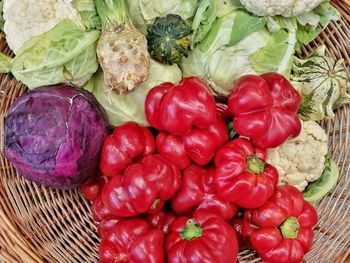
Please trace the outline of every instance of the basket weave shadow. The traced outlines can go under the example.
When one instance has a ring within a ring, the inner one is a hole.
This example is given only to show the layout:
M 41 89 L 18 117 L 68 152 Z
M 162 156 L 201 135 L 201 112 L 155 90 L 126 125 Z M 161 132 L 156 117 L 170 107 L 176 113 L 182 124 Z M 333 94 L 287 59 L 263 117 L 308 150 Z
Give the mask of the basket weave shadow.
M 98 246 L 99 240 L 95 225 L 90 214 L 89 204 L 81 195 L 78 189 L 63 192 L 45 188 L 26 181 L 18 176 L 14 168 L 4 157 L 1 150 L 0 157 L 0 262 L 9 263 L 23 262 L 27 263 L 36 262 L 57 262 L 61 263 L 70 262 L 98 262 Z M 321 201 L 317 206 L 320 220 L 316 229 L 316 238 L 311 252 L 307 255 L 306 262 L 319 263 L 326 263 L 333 262 L 340 263 L 350 262 L 350 105 L 337 110 L 335 120 L 320 123 L 326 130 L 330 137 L 329 142 L 330 151 L 341 169 L 341 178 L 336 189 Z M 302 48 L 302 56 L 309 55 L 318 45 L 325 44 L 328 49 L 328 54 L 334 57 L 344 59 L 350 77 L 350 0 L 334 0 L 333 3 L 341 13 L 343 18 L 341 22 L 333 23 L 314 41 L 308 46 Z M 1 135 L 0 148 L 3 149 L 3 121 L 8 108 L 15 98 L 25 92 L 26 88 L 21 84 L 8 75 L 0 75 L 0 131 Z M 262 261 L 252 252 L 247 250 L 240 253 L 239 262 L 258 262 Z M 0 50 L 10 55 L 10 51 L 6 45 L 5 40 L 0 38 Z

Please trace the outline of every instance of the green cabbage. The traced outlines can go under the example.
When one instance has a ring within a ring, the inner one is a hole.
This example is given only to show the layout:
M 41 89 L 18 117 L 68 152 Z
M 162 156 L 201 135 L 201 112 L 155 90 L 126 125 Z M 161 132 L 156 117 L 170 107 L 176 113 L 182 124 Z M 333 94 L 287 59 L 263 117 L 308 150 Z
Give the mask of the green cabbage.
M 143 16 L 146 21 L 153 21 L 156 17 L 163 16 L 167 14 L 176 14 L 181 16 L 185 20 L 193 17 L 195 13 L 197 8 L 198 0 L 138 0 L 141 11 Z
M 168 14 L 173 14 L 181 16 L 185 20 L 191 20 L 194 16 L 196 12 L 198 5 L 199 0 L 128 0 L 130 11 L 130 15 L 133 22 L 137 29 L 139 29 L 142 33 L 147 34 L 147 26 L 152 23 L 153 23 L 156 17 L 162 17 Z
M 229 13 L 238 8 L 242 7 L 240 0 L 216 0 L 217 7 L 216 14 L 217 17 L 221 17 Z
M 105 85 L 102 72 L 100 70 L 92 79 L 85 88 L 94 94 L 97 99 L 106 111 L 109 122 L 111 125 L 116 126 L 128 121 L 134 121 L 140 124 L 148 126 L 144 111 L 144 103 L 147 93 L 155 86 L 164 82 L 171 82 L 176 83 L 180 81 L 182 76 L 181 71 L 177 65 L 165 65 L 152 60 L 151 59 L 149 79 L 142 84 L 135 90 L 125 95 L 118 95 L 112 91 L 108 90 Z
M 336 163 L 328 153 L 325 160 L 325 167 L 320 178 L 313 182 L 309 184 L 305 190 L 303 192 L 304 199 L 309 202 L 314 203 L 319 201 L 320 200 L 330 192 L 336 185 L 338 181 L 340 173 L 338 165 Z
M 202 0 L 198 8 L 192 24 L 192 31 L 193 29 L 192 37 L 192 41 L 193 43 L 197 43 L 203 40 L 210 30 L 216 18 L 217 5 L 217 1 L 215 0 Z
M 298 17 L 288 18 L 278 17 L 260 17 L 250 13 L 242 8 L 236 0 L 227 1 L 202 0 L 193 19 L 192 28 L 193 32 L 192 41 L 193 49 L 187 58 L 183 58 L 180 64 L 184 76 L 199 76 L 208 82 L 215 93 L 221 96 L 227 96 L 236 81 L 240 76 L 247 74 L 259 74 L 271 71 L 277 72 L 289 77 L 293 63 L 295 51 L 299 49 L 301 44 L 307 44 L 315 38 L 331 20 L 339 20 L 339 15 L 334 7 L 330 5 L 328 1 L 324 2 L 313 11 Z M 222 12 L 226 4 L 231 12 Z
M 251 14 L 243 10 L 237 9 L 226 15 L 216 19 L 212 25 L 210 30 L 203 40 L 195 45 L 197 46 L 192 50 L 187 58 L 183 58 L 180 64 L 185 76 L 198 76 L 207 80 L 215 93 L 226 96 L 232 88 L 235 81 L 241 76 L 245 74 L 256 74 L 260 72 L 263 61 L 269 59 L 269 69 L 276 71 L 284 57 L 281 58 L 281 54 L 264 54 L 276 43 L 275 38 L 285 37 L 281 40 L 287 48 L 288 44 L 288 33 L 283 34 L 279 33 L 277 37 L 270 33 L 266 27 L 266 18 L 261 18 Z M 293 53 L 285 55 L 290 59 L 294 53 L 294 47 Z M 266 47 L 266 51 L 262 50 Z
M 330 21 L 335 21 L 339 20 L 341 16 L 337 10 L 331 5 L 329 1 L 325 1 L 315 9 L 311 12 L 306 13 L 297 17 L 299 28 L 297 32 L 297 38 L 300 43 L 307 44 L 313 40 L 322 32 L 325 27 L 327 27 Z
M 74 4 L 79 12 L 82 21 L 86 29 L 100 29 L 101 27 L 101 22 L 100 18 L 97 13 L 94 0 L 76 0 L 76 1 L 72 3 Z
M 100 36 L 100 32 L 95 30 L 84 32 L 72 20 L 63 20 L 53 29 L 39 36 L 33 37 L 29 40 L 19 49 L 15 58 L 13 59 L 3 54 L 0 57 L 0 73 L 6 73 L 10 72 L 20 81 L 26 85 L 31 89 L 42 86 L 63 83 L 75 84 L 79 86 L 87 82 L 98 69 L 98 63 L 96 55 L 96 42 Z

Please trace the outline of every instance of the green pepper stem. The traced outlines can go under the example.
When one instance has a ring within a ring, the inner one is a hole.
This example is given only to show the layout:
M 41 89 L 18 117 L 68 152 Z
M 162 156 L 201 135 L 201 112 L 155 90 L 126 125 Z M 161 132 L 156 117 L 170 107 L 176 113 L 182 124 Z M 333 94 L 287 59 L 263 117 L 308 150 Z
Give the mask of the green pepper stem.
M 281 232 L 283 237 L 287 239 L 288 238 L 297 238 L 300 227 L 298 221 L 295 217 L 289 217 L 284 221 L 280 227 Z
M 193 220 L 191 219 L 190 218 L 180 234 L 181 237 L 187 241 L 194 239 L 202 236 L 202 227 Z
M 247 162 L 247 171 L 250 172 L 257 174 L 259 174 L 263 173 L 265 167 L 265 163 L 261 160 L 255 155 L 253 156 L 249 156 L 246 158 Z
M 128 25 L 133 27 L 133 24 L 130 17 L 128 1 L 126 0 L 95 0 L 96 6 L 97 11 L 101 19 L 103 31 L 116 31 L 119 27 Z
M 234 138 L 237 134 L 234 127 L 232 120 L 231 122 L 229 122 L 227 126 L 229 131 L 229 139 L 230 141 L 234 139 Z
M 155 209 L 158 204 L 160 201 L 160 199 L 155 199 L 153 203 L 152 204 L 151 209 Z

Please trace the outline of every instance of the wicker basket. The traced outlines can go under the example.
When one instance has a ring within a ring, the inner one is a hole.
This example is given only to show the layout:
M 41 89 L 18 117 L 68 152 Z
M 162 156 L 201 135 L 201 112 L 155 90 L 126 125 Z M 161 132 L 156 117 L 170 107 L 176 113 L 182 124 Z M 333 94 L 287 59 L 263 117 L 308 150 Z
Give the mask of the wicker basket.
M 36 262 L 78 262 L 98 262 L 98 248 L 99 240 L 95 226 L 90 213 L 89 204 L 81 195 L 79 189 L 64 192 L 45 188 L 26 181 L 18 175 L 13 167 L 4 157 L 1 150 L 0 158 L 0 262 L 9 263 L 23 262 L 27 263 Z M 321 123 L 330 137 L 329 144 L 330 150 L 341 170 L 341 178 L 337 188 L 320 202 L 317 206 L 320 220 L 316 230 L 316 238 L 311 252 L 307 255 L 306 262 L 313 262 L 317 263 L 326 262 L 350 262 L 350 105 L 337 110 L 335 120 Z M 344 58 L 350 77 L 350 0 L 334 0 L 333 3 L 341 13 L 343 18 L 340 22 L 331 24 L 318 38 L 308 46 L 302 48 L 302 56 L 308 55 L 318 46 L 324 43 L 328 48 L 328 54 L 338 58 Z M 26 88 L 8 75 L 0 75 L 0 82 L 0 133 L 3 134 L 3 122 L 7 109 L 14 99 L 25 92 Z M 240 253 L 239 258 L 240 262 L 260 262 L 260 259 L 251 251 L 247 250 Z M 11 54 L 3 38 L 0 41 L 0 51 Z M 4 147 L 0 139 L 0 149 Z

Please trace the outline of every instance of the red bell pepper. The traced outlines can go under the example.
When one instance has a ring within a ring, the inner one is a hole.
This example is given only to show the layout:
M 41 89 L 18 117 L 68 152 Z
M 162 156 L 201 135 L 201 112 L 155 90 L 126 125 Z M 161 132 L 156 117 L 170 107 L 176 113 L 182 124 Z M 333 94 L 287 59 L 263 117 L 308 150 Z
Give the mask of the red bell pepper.
M 115 217 L 108 207 L 105 206 L 100 195 L 93 201 L 93 203 L 91 207 L 91 211 L 94 221 L 99 222 L 104 221 L 102 220 L 113 218 Z
M 188 133 L 182 137 L 186 152 L 192 161 L 199 165 L 203 166 L 208 164 L 214 158 L 215 154 L 219 148 L 225 144 L 228 140 L 228 136 L 229 136 L 227 127 L 224 121 L 217 119 L 206 129 L 193 129 Z
M 120 219 L 116 217 L 110 217 L 112 218 L 105 219 L 100 222 L 97 227 L 98 233 L 101 239 L 103 239 L 110 230 L 111 229 L 120 221 Z
M 104 186 L 109 180 L 109 178 L 105 176 L 100 176 L 96 178 L 92 178 L 86 182 L 81 185 L 81 191 L 85 198 L 86 198 L 91 201 L 93 201 L 97 199 L 97 198 L 100 194 Z
M 234 229 L 236 233 L 238 241 L 239 246 L 239 250 L 248 249 L 246 248 L 251 248 L 250 242 L 249 240 L 249 236 L 243 235 L 243 219 L 239 218 L 232 218 L 234 219 L 230 220 L 230 223 Z
M 162 131 L 157 137 L 156 144 L 158 152 L 165 156 L 181 169 L 188 167 L 192 161 L 197 164 L 203 166 L 211 162 L 215 155 L 216 151 L 228 141 L 228 132 L 226 124 L 223 120 L 217 119 L 206 129 L 201 129 L 195 128 L 185 135 L 181 136 L 173 135 Z
M 114 176 L 111 180 L 102 190 L 102 198 L 104 203 L 116 217 L 129 217 L 138 215 L 147 212 L 155 212 L 160 211 L 165 201 L 171 199 L 179 188 L 181 180 L 181 175 L 179 169 L 175 166 L 167 159 L 161 155 L 153 155 L 149 156 L 146 156 L 141 162 L 130 165 L 125 171 L 123 176 Z
M 194 127 L 202 129 L 205 129 L 215 121 L 216 117 L 216 106 L 214 98 L 206 85 L 201 79 L 194 77 L 190 77 L 182 80 L 179 85 L 177 85 L 170 83 L 164 83 L 153 88 L 147 95 L 145 103 L 145 111 L 147 119 L 150 125 L 159 130 L 163 130 L 175 135 L 183 135 L 189 132 Z
M 217 153 L 215 157 L 216 172 L 215 177 L 216 186 L 219 197 L 230 202 L 235 202 L 238 206 L 246 208 L 256 208 L 264 204 L 269 197 L 273 194 L 278 182 L 278 173 L 276 168 L 264 162 L 267 156 L 266 151 L 254 147 L 251 142 L 245 139 L 239 138 L 231 141 L 221 148 Z
M 141 263 L 163 263 L 165 258 L 163 245 L 164 239 L 164 235 L 163 231 L 156 229 L 152 229 L 150 225 L 143 220 L 138 218 L 134 218 L 132 219 L 125 219 L 120 221 L 113 226 L 102 240 L 99 248 L 100 262 L 103 263 L 126 262 Z
M 165 245 L 167 257 L 167 262 L 171 263 L 176 262 L 186 263 L 199 262 L 221 263 L 224 262 L 236 262 L 238 251 L 237 237 L 233 228 L 220 217 L 202 210 L 199 210 L 195 212 L 191 218 L 185 217 L 178 218 L 171 226 L 169 234 L 167 235 Z
M 157 135 L 156 140 L 156 148 L 159 153 L 166 157 L 174 163 L 175 165 L 181 169 L 183 169 L 187 167 L 191 164 L 191 160 L 187 154 L 182 138 L 179 136 L 175 135 L 165 132 L 161 132 Z
M 192 213 L 197 208 L 216 214 L 226 220 L 230 219 L 237 213 L 237 207 L 232 203 L 222 200 L 218 197 L 213 179 L 215 172 L 215 168 L 205 169 L 192 164 L 191 166 L 184 170 L 182 174 L 181 186 L 180 189 L 172 199 L 171 204 L 172 209 L 179 215 L 184 215 Z
M 155 151 L 155 141 L 153 135 L 148 129 L 133 122 L 128 122 L 114 129 L 113 134 L 107 136 L 104 142 L 101 155 L 100 167 L 103 174 L 111 177 L 113 176 L 120 175 L 126 167 L 133 163 L 135 160 L 140 159 L 145 156 L 153 154 Z
M 163 209 L 157 213 L 150 213 L 146 214 L 146 220 L 153 228 L 162 230 L 165 234 L 168 234 L 170 226 L 176 219 L 178 217 L 171 211 L 167 211 Z
M 310 249 L 312 245 L 314 235 L 313 228 L 317 223 L 318 219 L 317 214 L 313 206 L 304 200 L 302 195 L 297 189 L 292 186 L 280 186 L 269 200 L 261 207 L 255 210 L 247 210 L 244 215 L 243 229 L 242 232 L 244 235 L 249 236 L 252 247 L 257 251 L 262 259 L 267 263 L 297 263 L 302 262 L 304 256 Z
M 280 145 L 290 138 L 298 136 L 301 130 L 301 122 L 297 115 L 301 102 L 301 95 L 296 91 L 285 77 L 276 73 L 267 73 L 260 76 L 248 75 L 241 77 L 235 85 L 229 96 L 229 110 L 233 113 L 234 117 L 233 123 L 236 131 L 242 136 L 249 137 L 256 146 L 260 148 L 273 148 Z
M 229 110 L 227 104 L 220 103 L 216 103 L 217 112 L 217 116 L 221 119 L 225 121 L 227 121 L 232 120 L 233 116 L 233 115 Z
M 227 104 L 219 103 L 217 103 L 217 114 L 218 118 L 219 118 L 226 122 L 229 134 L 229 140 L 233 140 L 234 138 L 239 137 L 233 126 L 233 120 L 232 122 L 233 116 L 233 115 L 229 110 Z

